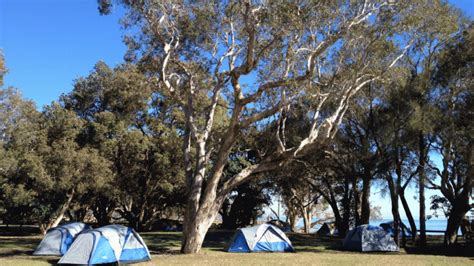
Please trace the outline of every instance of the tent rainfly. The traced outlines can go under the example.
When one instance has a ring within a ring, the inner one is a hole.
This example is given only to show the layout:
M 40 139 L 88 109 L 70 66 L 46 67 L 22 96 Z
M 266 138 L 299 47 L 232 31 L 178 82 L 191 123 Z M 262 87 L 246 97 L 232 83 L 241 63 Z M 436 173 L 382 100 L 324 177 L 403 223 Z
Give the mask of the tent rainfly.
M 294 251 L 291 241 L 288 239 L 284 232 L 275 226 L 268 224 L 262 224 L 251 227 L 239 229 L 234 235 L 230 241 L 226 250 L 228 252 L 290 252 Z
M 49 229 L 44 237 L 32 255 L 46 255 L 59 256 L 64 255 L 73 242 L 75 237 L 80 233 L 85 230 L 90 229 L 90 226 L 80 222 L 73 222 Z
M 85 232 L 78 236 L 68 251 L 57 264 L 84 264 L 88 265 L 93 264 L 116 263 L 131 263 L 152 260 L 148 249 L 142 238 L 131 228 L 120 225 L 109 225 L 103 227 Z
M 344 249 L 350 250 L 366 252 L 375 251 L 399 251 L 399 248 L 394 241 L 391 235 L 384 230 L 380 226 L 364 225 L 360 225 L 353 229 L 348 232 L 343 242 Z

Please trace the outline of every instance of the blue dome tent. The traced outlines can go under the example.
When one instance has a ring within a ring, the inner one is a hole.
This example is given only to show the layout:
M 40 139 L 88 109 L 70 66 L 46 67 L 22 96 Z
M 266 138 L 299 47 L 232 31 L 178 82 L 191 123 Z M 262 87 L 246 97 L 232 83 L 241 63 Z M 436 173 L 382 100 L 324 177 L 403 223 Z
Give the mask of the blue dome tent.
M 375 251 L 399 251 L 399 248 L 394 241 L 391 235 L 384 230 L 380 226 L 364 225 L 360 225 L 353 229 L 348 232 L 343 242 L 343 245 L 345 249 L 349 250 L 366 252 Z
M 251 227 L 239 229 L 233 236 L 226 249 L 227 252 L 290 252 L 294 251 L 293 247 L 290 240 L 287 237 L 279 228 L 269 224 L 262 224 Z
M 73 222 L 49 229 L 44 237 L 32 255 L 38 256 L 39 255 L 46 255 L 59 256 L 64 255 L 69 248 L 73 242 L 75 237 L 80 233 L 85 230 L 90 229 L 90 226 L 80 222 Z
M 94 230 L 90 230 L 83 233 L 78 236 L 68 251 L 61 259 L 58 264 L 86 264 L 123 263 L 131 263 L 152 260 L 148 249 L 142 238 L 131 228 L 119 225 L 109 225 Z

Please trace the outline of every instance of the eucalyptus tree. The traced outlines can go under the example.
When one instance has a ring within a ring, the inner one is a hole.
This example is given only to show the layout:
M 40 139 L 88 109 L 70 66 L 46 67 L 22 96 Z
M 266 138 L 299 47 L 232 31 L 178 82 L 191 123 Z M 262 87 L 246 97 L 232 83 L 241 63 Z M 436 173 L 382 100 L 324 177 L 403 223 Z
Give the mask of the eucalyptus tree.
M 186 171 L 188 200 L 186 206 L 182 252 L 194 253 L 200 250 L 204 237 L 227 195 L 233 188 L 260 173 L 281 167 L 287 162 L 304 155 L 333 138 L 353 96 L 370 82 L 383 81 L 387 76 L 387 70 L 395 66 L 410 44 L 422 16 L 413 16 L 413 12 L 421 13 L 432 6 L 424 2 L 366 1 L 211 1 L 207 2 L 179 1 L 117 1 L 127 12 L 122 21 L 125 28 L 131 29 L 125 40 L 129 48 L 127 58 L 143 65 L 149 79 L 158 81 L 180 105 L 185 116 L 184 139 L 184 163 Z M 276 135 L 279 145 L 274 153 L 268 154 L 257 163 L 248 166 L 233 177 L 224 178 L 223 172 L 234 144 L 245 135 L 248 128 L 277 116 L 287 107 L 298 103 L 301 98 L 312 99 L 311 121 L 307 135 L 295 147 L 286 146 L 280 134 Z M 111 1 L 103 0 L 98 7 L 102 13 L 109 13 Z M 216 112 L 221 108 L 227 108 L 225 120 L 216 119 Z M 324 103 L 330 98 L 336 103 L 330 108 Z
M 402 228 L 401 221 L 399 203 L 401 191 L 405 189 L 416 173 L 416 171 L 411 170 L 416 163 L 413 159 L 410 143 L 412 143 L 413 135 L 408 125 L 410 110 L 406 103 L 406 98 L 395 89 L 403 85 L 395 82 L 389 86 L 393 88 L 385 97 L 384 102 L 381 106 L 377 108 L 377 114 L 375 117 L 375 124 L 378 129 L 374 131 L 373 139 L 377 146 L 377 153 L 380 158 L 379 168 L 379 176 L 383 177 L 387 182 L 391 201 L 391 208 L 394 224 L 394 239 L 398 246 L 399 243 L 399 229 Z M 409 218 L 409 210 L 402 199 L 402 203 Z M 409 219 L 411 227 L 414 225 L 414 221 Z M 411 229 L 416 231 L 416 227 Z
M 301 165 L 296 164 L 293 166 L 288 166 L 286 170 L 289 172 L 284 175 L 276 182 L 278 189 L 278 193 L 281 197 L 287 211 L 287 215 L 294 216 L 289 218 L 288 221 L 294 231 L 296 228 L 296 224 L 299 220 L 300 216 L 303 220 L 303 229 L 305 233 L 310 233 L 312 226 L 313 211 L 319 202 L 321 194 L 315 191 L 311 185 L 308 177 L 309 173 L 306 169 L 302 169 Z M 286 176 L 291 173 L 291 178 Z
M 274 191 L 284 205 L 288 223 L 292 226 L 293 232 L 297 230 L 296 225 L 301 217 L 303 220 L 303 229 L 305 233 L 309 233 L 312 225 L 313 210 L 316 210 L 321 194 L 313 189 L 312 182 L 314 168 L 319 166 L 318 161 L 322 159 L 323 154 L 316 152 L 312 152 L 294 162 L 289 163 L 282 168 L 267 172 L 267 177 L 275 182 Z M 302 102 L 302 103 L 284 111 L 281 118 L 277 120 L 272 120 L 270 125 L 266 126 L 265 131 L 261 133 L 262 138 L 266 138 L 266 142 L 260 144 L 259 147 L 268 147 L 264 150 L 260 149 L 260 153 L 273 153 L 278 145 L 278 140 L 272 137 L 276 132 L 280 132 L 282 141 L 288 146 L 294 146 L 299 144 L 306 136 L 310 122 L 310 118 L 307 114 L 312 110 L 309 102 Z
M 473 76 L 474 52 L 474 28 L 472 24 L 467 28 L 460 32 L 447 46 L 441 54 L 434 77 L 434 88 L 436 99 L 434 103 L 437 116 L 434 151 L 440 155 L 443 163 L 439 166 L 430 163 L 430 167 L 436 172 L 439 182 L 431 182 L 432 186 L 440 191 L 449 203 L 448 222 L 445 234 L 445 244 L 450 245 L 455 243 L 459 226 L 466 213 L 474 206 L 469 202 L 472 196 L 474 168 L 474 144 L 473 140 L 474 132 L 474 114 L 473 110 L 474 98 L 472 86 L 474 82 Z
M 311 178 L 311 185 L 314 190 L 317 191 L 328 204 L 333 213 L 335 223 L 338 233 L 341 237 L 346 235 L 351 226 L 354 226 L 356 221 L 356 211 L 354 201 L 354 191 L 353 182 L 348 178 L 339 175 L 332 170 L 317 170 Z M 316 173 L 322 171 L 318 174 Z
M 271 198 L 266 191 L 269 186 L 267 181 L 258 179 L 240 185 L 233 190 L 225 200 L 221 209 L 219 212 L 222 218 L 222 228 L 234 230 L 238 228 L 245 227 L 249 225 L 256 224 L 258 218 L 264 214 L 264 207 L 271 203 Z
M 244 227 L 255 223 L 260 216 L 264 213 L 263 208 L 271 204 L 271 199 L 268 191 L 274 186 L 268 178 L 259 178 L 235 187 L 228 195 L 225 200 L 219 213 L 222 218 L 222 227 L 226 229 L 236 229 L 240 227 Z M 258 160 L 257 140 L 249 135 L 247 139 L 243 140 L 239 144 L 235 146 L 229 157 L 229 162 L 224 171 L 224 175 L 229 176 L 233 176 L 247 166 Z
M 429 159 L 430 148 L 430 144 L 433 140 L 433 136 L 434 124 L 437 119 L 431 104 L 432 98 L 432 79 L 438 56 L 440 51 L 466 21 L 460 12 L 451 7 L 446 3 L 440 5 L 435 5 L 423 15 L 427 18 L 425 22 L 421 27 L 419 38 L 409 50 L 406 58 L 406 66 L 410 69 L 411 83 L 409 89 L 411 95 L 409 101 L 412 107 L 412 114 L 409 121 L 411 129 L 418 131 L 417 138 L 418 169 L 417 170 L 419 194 L 420 245 L 426 245 L 426 239 L 425 188 L 427 180 L 427 163 Z
M 3 220 L 6 224 L 8 221 L 25 222 L 31 219 L 32 208 L 31 203 L 34 199 L 35 193 L 29 183 L 25 182 L 23 177 L 17 173 L 20 166 L 25 164 L 24 155 L 28 155 L 29 160 L 36 161 L 37 156 L 28 153 L 35 149 L 38 132 L 37 122 L 40 118 L 40 114 L 37 110 L 33 102 L 25 100 L 17 89 L 11 88 L 2 88 L 0 91 L 0 146 L 0 198 Z
M 343 121 L 335 144 L 337 148 L 332 155 L 334 156 L 332 167 L 337 168 L 339 172 L 343 172 L 345 176 L 352 178 L 354 192 L 356 224 L 368 224 L 371 216 L 370 197 L 373 180 L 376 178 L 380 171 L 379 165 L 383 165 L 384 161 L 380 158 L 378 148 L 374 140 L 374 135 L 378 130 L 375 120 L 376 120 L 378 106 L 383 100 L 384 91 L 374 86 L 370 86 L 355 98 L 352 108 Z
M 80 145 L 97 149 L 103 157 L 111 161 L 111 180 L 109 188 L 92 196 L 96 202 L 93 206 L 96 216 L 103 217 L 104 223 L 110 219 L 110 215 L 115 211 L 128 221 L 130 225 L 139 230 L 148 229 L 161 217 L 166 210 L 179 207 L 184 183 L 180 149 L 176 150 L 176 146 L 181 146 L 182 140 L 179 134 L 181 122 L 178 115 L 173 114 L 174 106 L 165 100 L 159 90 L 152 89 L 152 85 L 135 66 L 128 64 L 118 66 L 112 69 L 102 62 L 98 62 L 89 76 L 77 80 L 71 93 L 62 97 L 62 104 L 68 109 L 72 110 L 87 122 L 78 139 Z
M 109 166 L 107 161 L 98 155 L 97 150 L 82 148 L 77 145 L 76 140 L 82 128 L 83 121 L 73 113 L 62 108 L 56 103 L 46 107 L 43 112 L 38 112 L 32 102 L 23 100 L 18 92 L 12 89 L 1 90 L 1 101 L 2 117 L 1 122 L 2 140 L 2 147 L 5 154 L 1 159 L 3 181 L 1 185 L 2 197 L 7 214 L 32 221 L 38 221 L 42 233 L 60 223 L 73 202 L 77 202 L 89 191 L 99 190 L 107 180 Z
M 36 195 L 34 203 L 41 205 L 34 209 L 40 222 L 40 228 L 44 233 L 48 229 L 56 226 L 60 223 L 73 202 L 78 200 L 91 191 L 99 192 L 110 180 L 110 162 L 101 156 L 96 149 L 79 146 L 76 141 L 84 123 L 74 112 L 63 109 L 58 103 L 54 103 L 44 109 L 40 122 L 40 133 L 42 130 L 45 138 L 35 151 L 41 160 L 37 171 L 26 173 L 34 180 Z

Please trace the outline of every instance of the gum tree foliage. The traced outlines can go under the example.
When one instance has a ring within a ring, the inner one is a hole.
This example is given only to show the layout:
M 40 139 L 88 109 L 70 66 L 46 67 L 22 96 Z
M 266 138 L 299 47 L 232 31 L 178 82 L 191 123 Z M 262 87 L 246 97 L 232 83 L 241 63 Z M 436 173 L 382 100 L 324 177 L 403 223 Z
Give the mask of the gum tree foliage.
M 296 173 L 293 173 L 291 178 L 282 178 L 278 185 L 280 188 L 280 194 L 287 211 L 287 216 L 292 216 L 288 221 L 293 230 L 296 231 L 296 224 L 299 220 L 300 216 L 303 220 L 303 231 L 309 234 L 312 227 L 312 218 L 321 195 L 315 192 L 313 188 L 304 177 Z
M 84 121 L 78 117 L 75 113 L 64 109 L 57 103 L 50 105 L 43 110 L 40 125 L 44 131 L 45 137 L 44 143 L 41 143 L 37 151 L 42 160 L 41 165 L 44 170 L 38 173 L 38 180 L 35 189 L 38 189 L 37 197 L 34 202 L 41 205 L 41 209 L 37 210 L 40 223 L 40 229 L 45 230 L 57 226 L 64 216 L 66 211 L 69 209 L 72 202 L 76 202 L 87 201 L 82 197 L 86 197 L 88 193 L 96 193 L 103 189 L 110 179 L 111 174 L 109 169 L 110 162 L 99 155 L 98 150 L 92 148 L 79 146 L 76 140 L 81 131 Z
M 28 184 L 22 184 L 19 176 L 16 176 L 21 160 L 22 155 L 30 150 L 34 150 L 34 140 L 36 137 L 36 123 L 40 115 L 31 101 L 27 101 L 23 99 L 19 91 L 13 88 L 2 88 L 0 91 L 0 132 L 1 136 L 0 157 L 0 200 L 3 211 L 2 216 L 3 223 L 18 222 L 22 223 L 27 221 L 30 217 L 31 207 L 31 203 L 34 198 L 35 193 L 28 188 Z M 9 184 L 13 182 L 17 184 Z
M 466 21 L 462 14 L 446 4 L 442 5 L 434 5 L 425 15 L 427 18 L 427 22 L 419 33 L 419 38 L 408 52 L 404 64 L 408 69 L 409 73 L 406 78 L 408 83 L 407 87 L 408 93 L 408 101 L 410 105 L 411 113 L 409 121 L 409 126 L 410 130 L 417 131 L 417 142 L 415 151 L 418 163 L 417 174 L 419 194 L 419 212 L 420 237 L 419 242 L 421 246 L 426 245 L 426 238 L 425 187 L 429 178 L 429 172 L 428 165 L 430 149 L 430 144 L 433 140 L 434 125 L 437 119 L 436 112 L 431 103 L 434 100 L 431 89 L 433 85 L 432 80 L 434 74 L 439 52 L 460 28 L 462 28 Z
M 43 112 L 37 112 L 33 103 L 22 99 L 18 91 L 12 89 L 2 90 L 1 105 L 2 113 L 6 118 L 2 120 L 2 146 L 5 156 L 1 158 L 2 172 L 1 196 L 6 212 L 4 219 L 11 222 L 37 221 L 43 234 L 48 229 L 59 224 L 73 202 L 80 202 L 87 193 L 100 190 L 107 181 L 109 174 L 109 163 L 98 155 L 97 150 L 79 147 L 76 141 L 84 122 L 72 112 L 66 110 L 56 103 L 46 106 Z
M 410 44 L 418 25 L 422 24 L 424 16 L 415 16 L 431 6 L 423 1 L 200 1 L 118 0 L 127 12 L 121 21 L 130 34 L 124 38 L 129 48 L 126 57 L 142 66 L 147 76 L 165 88 L 180 107 L 184 115 L 184 165 L 186 173 L 187 196 L 182 253 L 199 252 L 205 235 L 230 191 L 260 173 L 281 167 L 286 163 L 305 154 L 331 140 L 349 107 L 351 98 L 370 82 L 383 82 L 389 69 L 395 66 Z M 278 148 L 273 154 L 265 154 L 257 163 L 247 166 L 231 178 L 223 174 L 233 147 L 239 139 L 244 138 L 248 129 L 269 119 L 277 119 L 284 109 L 297 104 L 302 98 L 311 100 L 310 124 L 306 136 L 296 146 L 287 146 L 281 139 L 282 132 L 274 135 L 278 140 Z M 105 14 L 111 11 L 111 1 L 99 1 L 99 10 Z M 226 109 L 225 117 L 215 116 L 220 108 Z M 329 109 L 324 103 L 329 99 L 336 103 Z
M 442 193 L 443 198 L 435 199 L 434 205 L 440 204 L 447 208 L 448 222 L 445 234 L 445 245 L 455 244 L 459 226 L 465 215 L 473 206 L 469 201 L 472 197 L 474 168 L 474 144 L 473 140 L 474 132 L 474 117 L 473 106 L 474 102 L 473 87 L 474 81 L 473 76 L 474 54 L 474 28 L 472 24 L 456 35 L 441 53 L 436 69 L 432 90 L 436 98 L 434 102 L 435 110 L 438 118 L 435 122 L 435 140 L 432 149 L 442 157 L 442 165 L 438 166 L 433 164 L 429 164 L 436 174 L 439 182 L 430 182 L 431 185 Z
M 226 198 L 219 213 L 222 219 L 222 227 L 226 229 L 236 229 L 240 227 L 244 227 L 256 223 L 257 219 L 264 213 L 263 208 L 271 203 L 271 199 L 268 192 L 273 186 L 271 180 L 264 178 L 259 178 L 246 183 L 241 184 L 233 189 Z M 246 139 L 240 141 L 229 155 L 229 161 L 224 171 L 224 175 L 228 176 L 232 176 L 239 172 L 244 168 L 254 163 L 258 160 L 259 142 L 252 134 L 248 134 Z
M 112 214 L 115 210 L 134 227 L 140 230 L 149 229 L 166 211 L 179 210 L 179 203 L 182 202 L 183 186 L 182 156 L 178 147 L 182 147 L 182 140 L 179 135 L 181 122 L 179 115 L 174 114 L 174 107 L 164 100 L 159 90 L 153 90 L 151 85 L 135 66 L 125 64 L 112 69 L 102 62 L 98 62 L 89 76 L 76 80 L 73 92 L 62 97 L 62 102 L 65 108 L 72 110 L 85 120 L 86 124 L 78 140 L 81 145 L 99 150 L 100 155 L 112 162 L 111 169 L 111 180 L 104 191 L 92 195 L 94 202 L 91 207 L 100 224 L 108 224 Z
M 292 163 L 289 164 L 282 168 L 267 172 L 268 179 L 272 179 L 275 184 L 273 189 L 276 195 L 274 196 L 280 198 L 285 207 L 285 211 L 286 221 L 295 233 L 297 230 L 296 225 L 301 217 L 303 220 L 303 229 L 305 233 L 309 233 L 312 226 L 312 217 L 318 211 L 322 204 L 317 205 L 322 193 L 314 189 L 312 181 L 313 168 L 317 165 L 317 161 L 323 158 L 321 153 L 314 151 Z M 267 126 L 265 131 L 262 135 L 262 139 L 266 139 L 258 146 L 266 146 L 265 150 L 261 149 L 260 153 L 274 153 L 279 142 L 273 137 L 276 131 L 282 132 L 282 141 L 288 146 L 293 146 L 298 144 L 301 140 L 305 138 L 310 123 L 308 114 L 310 107 L 307 102 L 302 102 L 301 104 L 285 111 L 282 115 L 281 119 L 272 121 L 271 125 Z

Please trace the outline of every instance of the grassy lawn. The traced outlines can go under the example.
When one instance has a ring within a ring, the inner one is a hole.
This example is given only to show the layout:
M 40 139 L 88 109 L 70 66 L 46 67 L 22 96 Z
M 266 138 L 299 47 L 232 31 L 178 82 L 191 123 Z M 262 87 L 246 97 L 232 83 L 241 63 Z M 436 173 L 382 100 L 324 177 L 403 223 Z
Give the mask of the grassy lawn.
M 375 265 L 474 265 L 474 247 L 462 245 L 450 251 L 440 247 L 439 238 L 431 238 L 429 243 L 431 248 L 426 250 L 417 250 L 413 248 L 408 248 L 398 253 L 364 253 L 341 251 L 341 240 L 330 238 L 321 238 L 314 235 L 294 234 L 288 234 L 297 252 L 293 253 L 227 253 L 222 251 L 233 232 L 219 231 L 212 231 L 207 236 L 201 253 L 193 255 L 183 255 L 179 254 L 180 241 L 181 233 L 165 232 L 141 233 L 152 254 L 152 261 L 138 265 L 271 265 Z M 15 236 L 9 235 L 0 237 L 0 265 L 26 265 L 30 266 L 41 265 L 53 265 L 60 259 L 56 257 L 34 257 L 30 255 L 41 239 L 39 235 L 32 235 Z

